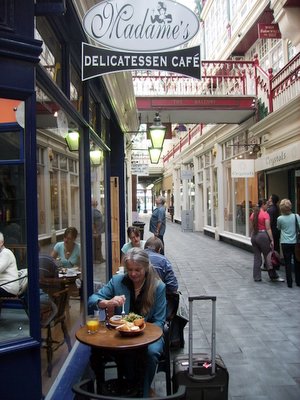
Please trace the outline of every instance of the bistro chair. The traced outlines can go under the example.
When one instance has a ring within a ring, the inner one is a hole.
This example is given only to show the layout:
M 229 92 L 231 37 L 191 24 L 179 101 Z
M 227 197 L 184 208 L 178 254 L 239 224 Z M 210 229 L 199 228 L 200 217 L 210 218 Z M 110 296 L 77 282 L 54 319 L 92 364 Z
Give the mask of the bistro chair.
M 14 309 L 18 308 L 20 309 L 21 308 L 25 310 L 28 315 L 28 309 L 26 299 L 26 293 L 28 285 L 28 273 L 27 269 L 23 268 L 25 269 L 20 269 L 18 272 L 18 278 L 10 282 L 18 281 L 19 283 L 19 290 L 17 295 L 12 297 L 0 297 L 0 315 L 2 307 Z
M 167 395 L 171 395 L 172 387 L 171 376 L 171 372 L 170 349 L 170 340 L 172 333 L 172 324 L 177 312 L 178 307 L 179 303 L 179 294 L 175 293 L 167 294 L 167 316 L 165 324 L 163 329 L 164 341 L 164 347 L 163 352 L 159 360 L 157 372 L 165 372 L 166 387 L 166 391 Z
M 71 349 L 71 343 L 69 335 L 65 324 L 66 314 L 66 307 L 68 300 L 68 289 L 66 289 L 53 293 L 50 300 L 48 309 L 47 311 L 47 307 L 41 308 L 41 327 L 46 330 L 47 334 L 45 338 L 42 338 L 42 348 L 45 348 L 47 352 L 47 368 L 48 376 L 51 377 L 52 373 L 52 365 L 53 353 L 66 342 L 69 352 Z M 63 340 L 55 340 L 53 337 L 53 331 L 55 327 L 60 324 L 61 330 L 63 334 Z
M 74 400 L 120 400 L 120 397 L 116 397 L 112 396 L 102 395 L 95 393 L 94 380 L 87 379 L 75 384 L 72 388 L 72 390 L 75 394 Z M 184 400 L 186 393 L 186 386 L 179 386 L 178 391 L 174 394 L 169 395 L 165 396 L 160 396 L 148 398 L 139 397 L 135 397 L 136 400 L 165 400 L 163 399 L 170 400 Z

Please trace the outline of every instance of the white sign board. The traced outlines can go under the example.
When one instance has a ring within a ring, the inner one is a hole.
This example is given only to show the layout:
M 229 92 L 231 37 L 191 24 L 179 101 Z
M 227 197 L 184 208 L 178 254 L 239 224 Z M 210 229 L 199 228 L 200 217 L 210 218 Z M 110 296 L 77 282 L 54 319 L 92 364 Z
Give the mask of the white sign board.
M 254 164 L 254 160 L 252 159 L 242 159 L 240 160 L 231 160 L 231 177 L 234 178 L 251 178 L 255 176 Z
M 132 175 L 148 176 L 149 174 L 149 165 L 147 164 L 133 164 L 132 162 L 131 167 L 131 171 Z
M 266 155 L 255 160 L 255 170 L 258 171 L 265 170 L 278 167 L 283 165 L 297 161 L 300 159 L 300 141 L 283 147 L 279 149 L 269 153 Z
M 196 14 L 186 7 L 179 3 L 169 0 L 160 1 L 150 0 L 109 0 L 102 1 L 87 11 L 83 19 L 83 27 L 87 34 L 94 40 L 105 47 L 125 51 L 150 52 L 174 48 L 190 41 L 197 33 L 199 29 L 199 19 Z
M 181 180 L 191 180 L 193 177 L 193 171 L 191 170 L 182 170 L 181 173 Z

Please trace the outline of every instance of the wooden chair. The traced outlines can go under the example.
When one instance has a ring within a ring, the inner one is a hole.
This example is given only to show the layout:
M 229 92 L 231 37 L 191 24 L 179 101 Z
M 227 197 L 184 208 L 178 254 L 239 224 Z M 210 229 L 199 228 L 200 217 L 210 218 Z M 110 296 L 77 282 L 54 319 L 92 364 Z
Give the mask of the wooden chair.
M 52 373 L 52 365 L 53 353 L 61 346 L 66 342 L 69 352 L 71 349 L 71 343 L 69 335 L 65 324 L 66 314 L 66 307 L 68 300 L 68 288 L 56 292 L 51 295 L 51 299 L 55 305 L 57 310 L 50 319 L 44 315 L 41 316 L 41 327 L 47 331 L 47 335 L 46 338 L 42 338 L 42 348 L 45 348 L 47 352 L 47 361 L 48 363 L 47 368 L 48 376 L 51 377 Z M 59 323 L 63 334 L 63 340 L 54 340 L 53 336 L 52 331 Z
M 119 400 L 121 397 L 116 397 L 97 394 L 94 389 L 94 381 L 89 379 L 81 381 L 73 386 L 72 390 L 75 394 L 74 400 Z M 178 391 L 174 394 L 162 397 L 160 396 L 148 398 L 134 398 L 137 400 L 143 400 L 141 399 L 152 400 L 184 400 L 186 393 L 186 386 L 179 386 Z

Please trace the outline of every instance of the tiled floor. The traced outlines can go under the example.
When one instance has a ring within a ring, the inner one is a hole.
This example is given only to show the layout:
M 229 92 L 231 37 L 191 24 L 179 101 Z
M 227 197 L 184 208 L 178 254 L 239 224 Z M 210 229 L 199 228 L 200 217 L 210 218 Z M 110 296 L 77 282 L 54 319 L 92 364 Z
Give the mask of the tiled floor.
M 295 286 L 291 289 L 284 283 L 271 283 L 266 272 L 262 272 L 262 282 L 253 282 L 252 275 L 253 254 L 246 251 L 195 232 L 182 232 L 180 225 L 168 222 L 165 237 L 165 251 L 172 264 L 179 281 L 180 290 L 186 298 L 191 295 L 217 295 L 217 351 L 222 357 L 229 371 L 229 400 L 300 400 L 300 288 Z M 199 302 L 194 304 L 193 328 L 194 332 L 194 351 L 209 351 L 211 320 L 211 304 L 207 302 Z M 158 373 L 154 384 L 156 392 L 161 395 L 165 392 L 164 373 Z M 148 231 L 149 214 L 140 214 L 140 219 L 146 223 L 144 238 L 147 239 L 151 235 Z M 185 328 L 186 346 L 178 353 L 187 353 L 187 339 L 188 327 Z M 280 268 L 279 274 L 284 278 L 284 267 Z

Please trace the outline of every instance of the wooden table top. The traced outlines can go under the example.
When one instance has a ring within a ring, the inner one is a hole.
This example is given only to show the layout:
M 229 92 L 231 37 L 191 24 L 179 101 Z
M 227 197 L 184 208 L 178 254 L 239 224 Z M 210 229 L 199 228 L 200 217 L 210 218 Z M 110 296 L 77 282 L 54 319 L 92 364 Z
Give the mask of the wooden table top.
M 103 326 L 101 326 L 98 332 L 94 334 L 88 334 L 86 326 L 81 327 L 76 333 L 75 335 L 78 341 L 84 344 L 101 349 L 105 349 L 112 350 L 116 351 L 129 350 L 146 346 L 156 341 L 161 337 L 163 333 L 161 328 L 154 324 L 147 322 L 144 330 L 139 335 L 133 336 L 123 336 L 115 329 L 109 329 Z

